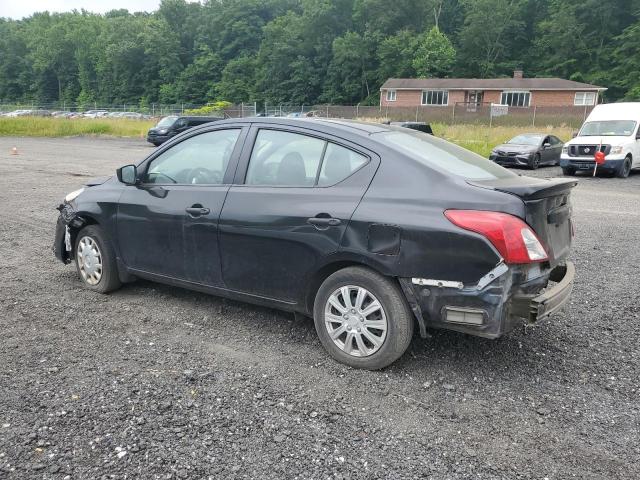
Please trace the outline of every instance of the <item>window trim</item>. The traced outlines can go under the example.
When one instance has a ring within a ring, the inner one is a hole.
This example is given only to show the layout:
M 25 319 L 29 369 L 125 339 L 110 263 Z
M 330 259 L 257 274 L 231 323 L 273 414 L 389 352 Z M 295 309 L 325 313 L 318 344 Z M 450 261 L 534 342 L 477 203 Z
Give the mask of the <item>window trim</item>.
M 393 89 L 387 89 L 386 92 L 386 101 L 389 102 L 395 102 L 397 99 L 397 90 Z
M 507 105 L 513 108 L 530 108 L 533 96 L 530 90 L 502 90 L 500 98 L 500 105 Z M 528 94 L 528 101 L 526 105 L 511 105 L 504 102 L 503 96 L 507 94 Z
M 198 126 L 188 130 L 189 133 L 178 141 L 170 141 L 165 143 L 152 154 L 148 157 L 136 165 L 138 172 L 139 186 L 143 188 L 149 188 L 157 186 L 170 187 L 174 187 L 178 186 L 183 187 L 187 186 L 195 188 L 202 187 L 213 187 L 228 186 L 233 183 L 233 179 L 238 163 L 240 155 L 248 134 L 249 130 L 246 125 L 238 124 L 229 124 L 229 125 L 209 127 L 204 130 L 200 130 Z M 147 174 L 150 166 L 156 159 L 172 148 L 196 136 L 209 133 L 219 132 L 226 130 L 240 130 L 229 160 L 226 170 L 223 175 L 222 183 L 208 184 L 172 183 L 146 183 L 142 181 Z
M 422 89 L 421 92 L 421 106 L 441 107 L 445 107 L 449 106 L 449 89 Z M 425 94 L 431 92 L 431 93 L 438 92 L 442 92 L 446 94 L 446 98 L 447 102 L 445 103 L 423 103 L 426 99 Z
M 373 158 L 371 154 L 348 144 L 346 144 L 344 140 L 322 132 L 304 129 L 288 125 L 260 124 L 253 124 L 247 136 L 232 185 L 233 187 L 260 188 L 291 189 L 291 188 L 320 189 L 331 188 L 345 181 L 372 163 Z M 249 165 L 255 144 L 260 130 L 271 130 L 296 134 L 307 136 L 318 139 L 326 143 L 323 152 L 316 175 L 316 179 L 314 185 L 297 186 L 277 185 L 261 185 L 247 184 L 246 180 L 249 170 Z M 318 178 L 323 166 L 326 152 L 329 143 L 348 149 L 368 159 L 359 168 L 355 170 L 348 176 L 335 184 L 322 186 L 317 185 Z
M 596 104 L 597 96 L 597 92 L 589 91 L 576 91 L 574 94 L 574 106 L 592 106 Z M 586 99 L 588 94 L 593 95 L 592 102 L 590 103 L 586 103 Z M 578 95 L 583 95 L 583 100 L 582 104 L 577 102 L 578 99 Z

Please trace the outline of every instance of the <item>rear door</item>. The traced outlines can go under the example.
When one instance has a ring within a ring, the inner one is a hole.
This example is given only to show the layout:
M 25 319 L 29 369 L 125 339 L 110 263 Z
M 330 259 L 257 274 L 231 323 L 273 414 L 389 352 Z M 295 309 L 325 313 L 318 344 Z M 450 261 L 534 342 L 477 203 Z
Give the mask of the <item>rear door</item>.
M 220 242 L 223 280 L 227 288 L 255 295 L 296 303 L 302 301 L 302 293 L 310 276 L 326 258 L 337 251 L 350 218 L 372 179 L 379 162 L 374 154 L 338 138 L 330 137 L 308 129 L 265 125 L 254 127 L 247 140 L 234 185 L 230 189 L 220 220 Z

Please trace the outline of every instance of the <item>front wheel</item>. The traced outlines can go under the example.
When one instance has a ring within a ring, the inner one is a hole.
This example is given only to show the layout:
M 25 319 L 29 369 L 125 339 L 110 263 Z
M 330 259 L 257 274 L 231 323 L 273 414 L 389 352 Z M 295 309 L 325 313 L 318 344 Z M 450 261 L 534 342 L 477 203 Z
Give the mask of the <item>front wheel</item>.
M 616 176 L 619 178 L 626 178 L 629 176 L 631 169 L 631 159 L 628 157 L 626 157 L 619 169 L 616 172 Z
M 540 164 L 540 154 L 538 153 L 536 153 L 532 158 L 529 165 L 532 170 L 537 170 Z
M 399 287 L 391 280 L 364 267 L 349 267 L 334 273 L 325 280 L 317 292 L 314 305 L 314 322 L 320 341 L 331 356 L 338 361 L 352 367 L 373 370 L 384 368 L 400 358 L 408 347 L 413 334 L 414 321 L 412 313 Z
M 102 293 L 106 293 L 118 289 L 121 285 L 118 274 L 115 256 L 112 248 L 102 229 L 96 225 L 89 225 L 78 232 L 75 244 L 75 258 L 77 271 L 86 288 Z

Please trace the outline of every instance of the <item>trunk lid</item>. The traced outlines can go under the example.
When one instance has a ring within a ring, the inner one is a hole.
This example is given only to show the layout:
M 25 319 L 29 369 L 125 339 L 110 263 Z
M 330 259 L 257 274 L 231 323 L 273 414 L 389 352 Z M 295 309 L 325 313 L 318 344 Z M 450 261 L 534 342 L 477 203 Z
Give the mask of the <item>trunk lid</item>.
M 525 206 L 525 221 L 534 230 L 546 249 L 549 256 L 549 261 L 552 267 L 563 262 L 569 254 L 572 241 L 572 209 L 570 201 L 570 190 L 577 185 L 577 181 L 568 179 L 542 179 L 522 176 L 489 180 L 481 180 L 467 181 L 473 186 L 495 190 L 517 196 L 522 200 Z

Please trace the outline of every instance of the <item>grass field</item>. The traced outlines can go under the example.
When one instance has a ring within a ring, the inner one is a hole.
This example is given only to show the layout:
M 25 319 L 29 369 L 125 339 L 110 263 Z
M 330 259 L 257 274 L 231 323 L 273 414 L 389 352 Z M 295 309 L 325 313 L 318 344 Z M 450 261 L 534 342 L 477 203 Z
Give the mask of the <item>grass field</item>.
M 127 119 L 69 119 L 34 117 L 19 117 L 15 118 L 0 118 L 0 136 L 58 137 L 85 135 L 102 135 L 122 137 L 138 137 L 145 136 L 149 128 L 154 125 L 156 121 L 151 121 Z
M 146 121 L 122 119 L 68 119 L 29 117 L 19 117 L 17 118 L 0 118 L 0 136 L 60 137 L 86 135 L 101 135 L 123 137 L 144 137 L 149 129 L 156 123 L 152 120 Z M 478 125 L 457 125 L 431 124 L 435 135 L 457 144 L 486 157 L 493 147 L 508 140 L 518 134 L 532 131 L 553 134 L 565 141 L 571 139 L 572 127 L 546 127 L 533 129 L 529 127 L 512 127 L 496 126 L 491 128 Z M 367 121 L 375 121 L 375 119 L 361 119 Z

